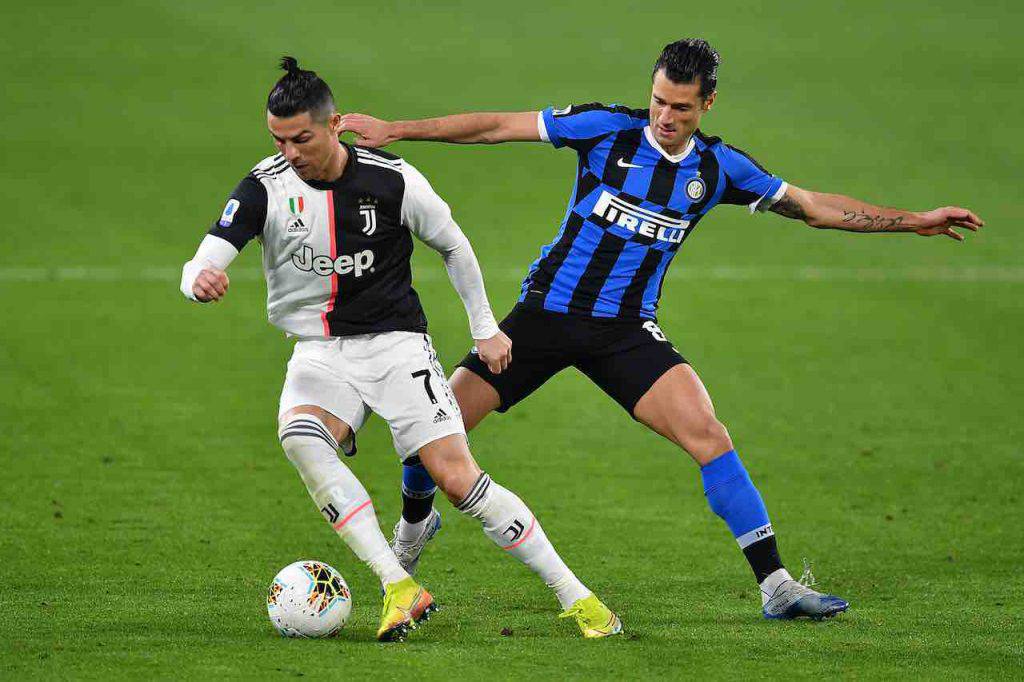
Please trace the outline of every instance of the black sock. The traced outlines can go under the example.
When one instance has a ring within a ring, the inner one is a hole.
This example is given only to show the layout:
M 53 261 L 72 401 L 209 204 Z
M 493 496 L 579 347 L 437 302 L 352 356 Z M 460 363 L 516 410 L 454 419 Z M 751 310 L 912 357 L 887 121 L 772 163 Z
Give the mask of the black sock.
M 775 536 L 771 535 L 743 548 L 743 552 L 759 585 L 770 574 L 783 567 L 778 550 Z
M 403 467 L 403 475 L 402 496 L 403 500 L 402 517 L 406 522 L 412 524 L 419 523 L 429 515 L 431 510 L 436 491 L 436 486 L 417 456 L 413 456 L 406 460 Z

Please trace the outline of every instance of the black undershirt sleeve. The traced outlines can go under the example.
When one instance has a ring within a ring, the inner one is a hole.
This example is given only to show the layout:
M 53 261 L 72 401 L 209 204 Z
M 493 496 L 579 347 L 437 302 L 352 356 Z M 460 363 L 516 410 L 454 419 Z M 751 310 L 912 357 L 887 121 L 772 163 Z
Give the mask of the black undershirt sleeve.
M 242 180 L 231 194 L 219 218 L 214 221 L 209 233 L 228 241 L 240 251 L 253 238 L 259 236 L 262 232 L 266 218 L 268 197 L 266 189 L 259 180 L 250 175 Z

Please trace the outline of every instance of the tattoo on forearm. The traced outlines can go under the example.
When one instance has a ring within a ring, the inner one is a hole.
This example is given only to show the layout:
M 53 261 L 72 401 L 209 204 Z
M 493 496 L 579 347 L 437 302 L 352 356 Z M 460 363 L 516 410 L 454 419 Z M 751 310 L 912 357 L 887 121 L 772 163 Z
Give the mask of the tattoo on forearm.
M 843 215 L 842 222 L 861 231 L 869 232 L 876 231 L 889 231 L 898 230 L 904 220 L 902 216 L 893 218 L 880 215 L 872 215 L 863 212 L 842 210 Z
M 771 206 L 769 210 L 785 217 L 802 220 L 806 219 L 806 214 L 803 208 L 792 198 L 784 195 Z

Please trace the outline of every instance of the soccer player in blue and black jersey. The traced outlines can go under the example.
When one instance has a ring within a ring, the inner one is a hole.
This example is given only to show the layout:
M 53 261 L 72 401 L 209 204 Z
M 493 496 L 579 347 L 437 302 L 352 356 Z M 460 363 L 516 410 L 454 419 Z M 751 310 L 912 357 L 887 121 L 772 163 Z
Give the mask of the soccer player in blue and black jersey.
M 657 326 L 656 313 L 665 273 L 682 244 L 715 205 L 732 204 L 800 220 L 811 226 L 867 233 L 898 232 L 964 239 L 954 228 L 977 230 L 983 222 L 969 210 L 951 206 L 920 213 L 880 207 L 846 196 L 804 190 L 775 177 L 744 152 L 698 130 L 700 119 L 715 103 L 719 54 L 703 39 L 685 39 L 667 45 L 654 66 L 651 100 L 647 109 L 589 104 L 521 113 L 469 113 L 424 120 L 387 122 L 357 113 L 343 117 L 342 128 L 354 132 L 362 145 L 381 146 L 402 139 L 491 144 L 509 141 L 541 141 L 572 149 L 579 156 L 575 184 L 556 238 L 544 247 L 524 278 L 518 303 L 499 326 L 513 342 L 514 360 L 499 373 L 492 372 L 473 352 L 465 357 L 451 383 L 469 430 L 492 411 L 505 412 L 563 369 L 575 366 L 640 422 L 685 450 L 699 464 L 708 505 L 730 528 L 754 573 L 762 594 L 763 613 L 767 618 L 830 617 L 849 608 L 846 600 L 816 592 L 794 580 L 782 564 L 765 504 L 745 469 L 724 426 L 718 420 L 703 382 Z M 403 483 L 404 508 L 393 545 L 398 555 L 414 567 L 423 546 L 440 525 L 432 504 L 433 482 L 414 464 L 405 468 Z

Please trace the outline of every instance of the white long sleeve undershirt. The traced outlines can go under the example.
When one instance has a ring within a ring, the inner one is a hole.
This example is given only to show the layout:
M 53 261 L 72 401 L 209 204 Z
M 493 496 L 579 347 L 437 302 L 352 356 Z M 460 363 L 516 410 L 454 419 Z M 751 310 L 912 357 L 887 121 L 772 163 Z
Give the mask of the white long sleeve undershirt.
M 450 208 L 434 191 L 424 176 L 407 162 L 403 162 L 402 171 L 406 185 L 401 215 L 402 221 L 416 237 L 441 254 L 449 277 L 465 308 L 469 319 L 472 338 L 478 340 L 490 338 L 500 331 L 488 301 L 482 274 L 476 256 L 468 239 L 452 217 Z
M 191 300 L 199 302 L 193 292 L 193 286 L 198 276 L 202 270 L 211 267 L 224 271 L 232 261 L 238 256 L 239 252 L 231 243 L 219 237 L 207 234 L 200 244 L 194 257 L 183 266 L 180 288 L 183 294 Z

